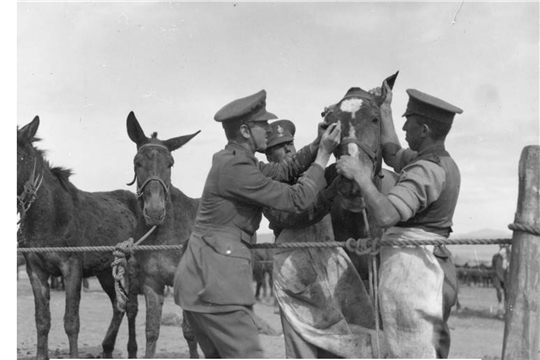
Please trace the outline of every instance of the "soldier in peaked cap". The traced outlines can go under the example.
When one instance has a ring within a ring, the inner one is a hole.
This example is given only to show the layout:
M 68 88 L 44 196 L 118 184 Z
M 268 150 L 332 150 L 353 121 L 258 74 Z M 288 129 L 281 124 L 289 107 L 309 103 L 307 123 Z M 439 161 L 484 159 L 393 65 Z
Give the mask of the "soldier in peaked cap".
M 267 149 L 267 138 L 270 128 L 267 121 L 277 117 L 266 110 L 266 92 L 262 90 L 257 93 L 234 101 L 226 105 L 216 113 L 214 119 L 222 123 L 228 142 L 224 149 L 214 154 L 211 167 L 202 194 L 192 234 L 175 273 L 174 284 L 175 303 L 182 307 L 206 358 L 262 358 L 263 354 L 253 316 L 254 295 L 252 285 L 252 255 L 247 245 L 252 243 L 261 220 L 263 206 L 291 212 L 300 212 L 309 207 L 319 191 L 325 187 L 324 169 L 334 148 L 340 143 L 340 125 L 330 126 L 325 130 L 320 124 L 318 135 L 314 142 L 304 147 L 294 156 L 278 163 L 270 164 L 260 163 L 254 155 L 256 151 L 263 152 Z M 302 173 L 306 173 L 294 187 L 285 183 Z
M 385 84 L 387 96 L 381 107 L 383 156 L 385 163 L 393 168 L 399 174 L 395 185 L 386 196 L 379 192 L 370 179 L 371 167 L 362 165 L 358 159 L 344 156 L 337 161 L 338 173 L 355 180 L 360 187 L 369 211 L 381 227 L 387 228 L 382 239 L 391 240 L 447 239 L 452 231 L 452 220 L 460 189 L 460 170 L 445 148 L 445 139 L 451 128 L 455 115 L 464 112 L 459 108 L 434 96 L 412 89 L 408 89 L 409 100 L 404 116 L 406 120 L 403 126 L 409 149 L 402 148 L 395 132 L 390 105 L 392 98 L 391 89 Z M 418 246 L 414 247 L 382 247 L 381 252 L 379 298 L 381 306 L 381 315 L 390 357 L 401 358 L 448 358 L 450 335 L 447 323 L 451 308 L 457 300 L 457 282 L 455 269 L 448 250 L 443 246 Z M 399 314 L 409 314 L 405 321 Z M 378 94 L 381 89 L 373 89 Z
M 274 121 L 270 124 L 271 128 L 271 132 L 268 136 L 268 141 L 267 148 L 265 152 L 268 162 L 278 162 L 286 157 L 294 155 L 297 152 L 294 144 L 294 136 L 296 131 L 296 127 L 292 121 L 284 119 Z

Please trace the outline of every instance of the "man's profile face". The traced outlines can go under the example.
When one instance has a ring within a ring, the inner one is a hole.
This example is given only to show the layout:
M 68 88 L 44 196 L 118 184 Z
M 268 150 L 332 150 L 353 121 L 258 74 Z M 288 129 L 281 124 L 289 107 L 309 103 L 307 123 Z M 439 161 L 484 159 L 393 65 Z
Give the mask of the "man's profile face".
M 274 146 L 268 149 L 267 154 L 267 158 L 269 162 L 279 162 L 286 158 L 286 157 L 290 157 L 297 153 L 293 141 L 282 143 Z
M 249 122 L 248 125 L 250 129 L 252 139 L 256 148 L 255 150 L 259 152 L 264 152 L 267 147 L 267 139 L 268 135 L 271 131 L 271 128 L 267 121 L 257 121 L 255 122 Z

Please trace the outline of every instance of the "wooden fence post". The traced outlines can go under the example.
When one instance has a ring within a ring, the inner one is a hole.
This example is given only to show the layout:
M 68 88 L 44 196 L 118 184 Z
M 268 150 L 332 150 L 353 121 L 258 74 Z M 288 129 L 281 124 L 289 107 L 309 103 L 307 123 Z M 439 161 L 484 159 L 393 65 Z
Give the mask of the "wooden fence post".
M 508 298 L 506 313 L 502 356 L 502 360 L 535 359 L 540 359 L 539 347 L 540 337 L 540 236 L 524 231 L 513 231 L 510 268 L 507 292 Z M 540 229 L 540 146 L 526 146 L 522 152 L 519 164 L 519 190 L 517 208 L 514 223 Z

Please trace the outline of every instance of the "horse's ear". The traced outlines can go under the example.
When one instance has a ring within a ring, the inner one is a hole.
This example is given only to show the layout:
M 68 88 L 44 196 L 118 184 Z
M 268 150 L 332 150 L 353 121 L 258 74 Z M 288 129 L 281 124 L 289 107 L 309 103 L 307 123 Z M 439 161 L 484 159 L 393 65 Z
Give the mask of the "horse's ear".
M 139 123 L 134 114 L 132 110 L 128 115 L 127 122 L 127 131 L 129 136 L 131 140 L 139 146 L 144 142 L 148 139 L 147 138 Z
M 171 152 L 181 147 L 188 142 L 199 133 L 201 132 L 200 130 L 190 135 L 186 135 L 173 138 L 167 140 L 163 142 Z
M 392 90 L 395 83 L 395 81 L 399 73 L 399 71 L 396 72 L 396 73 L 388 77 L 384 80 L 382 85 L 381 88 L 381 95 L 379 99 L 379 102 L 382 103 L 386 97 L 387 91 L 384 85 L 384 82 L 386 82 L 391 90 Z
M 24 141 L 27 142 L 31 142 L 34 138 L 37 132 L 40 122 L 39 116 L 36 115 L 32 121 L 28 124 L 18 131 L 17 136 L 18 140 Z

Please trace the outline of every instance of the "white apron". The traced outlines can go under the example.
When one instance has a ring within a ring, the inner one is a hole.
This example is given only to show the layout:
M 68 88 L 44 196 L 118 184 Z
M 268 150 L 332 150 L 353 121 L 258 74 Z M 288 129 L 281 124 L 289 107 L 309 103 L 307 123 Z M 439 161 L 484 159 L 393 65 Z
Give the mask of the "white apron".
M 442 296 L 444 273 L 436 258 L 432 253 L 433 246 L 411 246 L 407 247 L 382 247 L 380 253 L 381 257 L 379 290 L 380 308 L 384 331 L 390 358 L 436 358 L 436 328 L 442 324 L 443 313 Z M 446 239 L 445 237 L 416 228 L 405 228 L 393 227 L 384 233 L 383 239 L 392 240 L 399 240 Z

